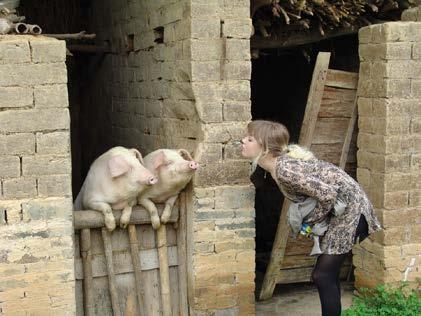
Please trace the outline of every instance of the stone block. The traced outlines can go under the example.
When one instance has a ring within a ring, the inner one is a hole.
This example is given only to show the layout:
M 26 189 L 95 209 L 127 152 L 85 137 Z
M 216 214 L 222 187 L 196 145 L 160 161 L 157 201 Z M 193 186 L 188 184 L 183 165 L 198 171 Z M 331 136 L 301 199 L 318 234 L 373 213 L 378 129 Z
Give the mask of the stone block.
M 223 158 L 222 154 L 223 152 L 223 148 L 222 144 L 214 143 L 203 143 L 199 144 L 197 149 L 195 153 L 195 158 L 202 163 L 212 163 L 221 162 Z
M 40 176 L 38 179 L 38 192 L 39 196 L 51 197 L 55 196 L 60 197 L 71 197 L 72 192 L 71 187 L 71 175 L 52 175 L 50 176 Z
M 409 120 L 418 107 L 418 100 L 393 99 L 377 98 L 373 99 L 373 113 L 375 113 L 375 117 L 388 117 L 392 118 L 397 117 L 405 117 Z
M 53 132 L 51 133 L 36 133 L 37 153 L 40 154 L 64 154 L 70 152 L 70 132 Z
M 22 88 L 24 87 L 0 87 L 0 108 L 12 108 L 29 107 L 33 107 L 34 102 L 33 93 L 32 89 L 28 87 Z
M 63 174 L 70 175 L 71 171 L 71 166 L 70 157 L 63 156 L 49 155 L 37 155 L 33 156 L 24 156 L 22 159 L 22 170 L 24 176 L 35 176 L 52 175 Z
M 19 157 L 15 156 L 0 156 L 0 167 L 1 165 L 0 172 L 0 177 L 1 179 L 10 178 L 15 178 L 20 176 L 20 161 Z
M 0 64 L 10 64 L 27 63 L 31 62 L 30 48 L 27 38 L 21 38 L 18 36 L 9 35 L 5 36 L 0 36 Z
M 241 154 L 241 147 L 239 144 L 230 142 L 224 146 L 223 155 L 224 153 L 223 159 L 226 160 L 227 160 L 231 159 L 236 160 L 244 159 Z
M 222 98 L 222 93 L 224 92 L 225 94 L 226 87 L 224 84 L 223 88 L 219 82 L 194 82 L 190 85 L 188 86 L 192 88 L 192 95 L 191 97 L 189 96 L 190 99 L 193 99 L 193 94 L 195 98 L 195 99 L 203 102 L 207 101 L 211 102 L 215 102 L 217 100 L 221 100 Z
M 200 188 L 194 187 L 193 190 L 194 195 L 197 199 L 208 198 L 212 198 L 212 200 L 215 196 L 215 192 L 214 188 Z
M 231 141 L 236 141 L 241 140 L 244 136 L 246 132 L 246 122 L 223 122 L 225 123 L 209 124 L 204 125 L 204 141 L 208 142 L 223 143 L 227 143 Z
M 409 31 L 409 27 L 410 23 L 404 22 L 389 22 L 385 23 L 379 24 L 372 26 L 372 38 L 374 43 L 397 42 L 407 42 L 411 40 Z
M 69 129 L 70 125 L 68 109 L 57 109 L 55 110 L 43 109 L 41 110 L 9 111 L 0 112 L 0 133 L 10 133 L 46 131 Z
M 371 174 L 369 169 L 357 167 L 357 179 L 359 183 L 367 193 L 368 193 L 370 186 L 371 178 Z
M 222 105 L 221 103 L 217 101 L 213 102 L 209 102 L 207 101 L 203 102 L 197 101 L 196 104 L 196 108 L 198 112 L 199 117 L 203 123 L 215 123 L 222 122 L 223 120 Z
M 192 62 L 192 66 L 191 64 L 192 70 L 192 75 L 191 77 L 192 81 L 215 81 L 220 80 L 221 72 L 220 74 L 221 68 L 221 66 L 219 61 L 200 61 L 198 62 Z
M 193 39 L 212 38 L 220 38 L 221 28 L 219 19 L 215 19 L 211 17 L 202 16 L 198 17 L 199 16 L 192 15 L 191 24 L 191 36 Z
M 421 59 L 421 43 L 413 43 L 412 50 L 412 58 L 415 59 Z
M 219 39 L 192 39 L 190 43 L 191 51 L 191 59 L 194 61 L 198 60 L 203 61 L 209 61 L 213 60 L 218 61 L 222 58 L 222 44 L 223 44 L 222 40 L 218 38 Z
M 251 35 L 252 31 L 252 20 L 250 19 L 238 19 L 234 18 L 232 19 L 226 18 L 228 19 L 224 19 L 222 34 L 228 38 L 247 39 L 249 39 Z
M 66 42 L 63 40 L 58 40 L 51 38 L 46 38 L 45 37 L 38 39 L 31 39 L 30 43 L 32 56 L 32 61 L 35 63 L 45 63 L 66 62 Z
M 254 203 L 255 191 L 253 187 L 247 186 L 223 186 L 215 188 L 215 208 L 223 210 L 224 209 L 228 209 L 249 208 L 253 207 Z
M 0 135 L 0 155 L 18 155 L 31 154 L 35 153 L 35 135 L 31 133 L 23 133 L 19 134 Z
M 373 42 L 372 41 L 372 33 L 373 27 L 371 26 L 365 26 L 367 27 L 360 28 L 358 34 L 359 43 L 361 44 L 365 44 Z
M 421 21 L 421 7 L 419 6 L 411 8 L 410 8 L 403 11 L 401 16 L 401 20 L 404 21 Z
M 421 98 L 421 80 L 413 79 L 412 78 L 410 85 L 411 92 L 411 96 L 417 98 Z
M 409 33 L 410 41 L 417 42 L 421 42 L 421 23 L 409 23 Z M 419 17 L 421 17 L 420 15 Z
M 400 208 L 393 210 L 378 210 L 377 213 L 378 217 L 382 224 L 384 228 L 399 227 L 410 225 L 416 222 L 419 216 L 421 211 L 414 208 Z
M 223 61 L 223 64 L 221 65 L 222 71 L 222 75 L 225 80 L 250 80 L 251 76 L 251 63 L 248 61 Z
M 218 3 L 214 3 L 211 1 L 206 3 L 199 3 L 193 2 L 191 5 L 191 13 L 190 11 L 191 16 L 195 18 L 196 19 L 200 19 L 200 20 L 212 18 L 213 20 L 217 20 L 219 23 L 218 17 L 217 19 L 219 12 L 219 8 Z
M 409 201 L 409 205 L 412 207 L 420 207 L 421 205 L 421 190 L 412 190 L 411 192 L 410 190 Z
M 411 60 L 412 42 L 398 43 L 364 44 L 359 45 L 359 54 L 361 61 L 367 62 L 371 62 L 385 60 Z
M 241 80 L 243 81 L 229 81 L 225 84 L 222 87 L 222 96 L 224 100 L 243 101 L 249 101 L 251 96 L 251 94 L 250 81 L 246 80 Z
M 67 85 L 63 84 L 54 84 L 52 85 L 36 86 L 34 90 L 35 106 L 37 108 L 61 108 L 69 106 L 68 96 Z
M 405 135 L 409 134 L 410 126 L 411 122 L 408 117 L 404 116 L 398 116 L 394 117 L 384 118 L 373 119 L 372 124 L 373 132 L 377 134 L 389 136 L 390 135 L 397 135 L 401 134 Z
M 3 193 L 4 197 L 8 199 L 12 199 L 31 198 L 36 197 L 37 191 L 36 179 L 32 178 L 17 178 L 15 179 L 3 180 Z
M 73 207 L 71 198 L 50 198 L 46 199 L 34 199 L 29 201 L 22 204 L 23 219 L 24 221 L 37 220 L 59 219 L 68 221 L 70 223 L 72 219 L 72 213 Z M 72 225 L 69 224 L 69 227 L 65 229 L 61 229 L 56 232 L 57 236 L 72 236 Z
M 0 65 L 0 86 L 5 86 L 3 87 L 12 86 L 41 85 L 48 84 L 67 83 L 67 71 L 64 63 L 53 63 L 49 64 L 10 64 Z
M 250 59 L 250 41 L 248 40 L 236 39 L 227 39 L 225 43 L 226 47 L 226 54 L 225 56 L 227 60 L 249 61 Z

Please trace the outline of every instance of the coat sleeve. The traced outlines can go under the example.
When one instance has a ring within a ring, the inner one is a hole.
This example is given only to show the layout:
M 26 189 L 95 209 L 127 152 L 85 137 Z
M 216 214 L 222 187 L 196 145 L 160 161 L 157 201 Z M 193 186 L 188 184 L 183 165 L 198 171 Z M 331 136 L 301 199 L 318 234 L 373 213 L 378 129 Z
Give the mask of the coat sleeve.
M 306 217 L 305 222 L 311 225 L 324 221 L 334 205 L 337 195 L 337 191 L 335 187 L 327 184 L 320 179 L 314 174 L 310 173 L 307 168 L 308 162 L 293 159 L 295 160 L 279 161 L 277 166 L 276 173 L 277 178 L 280 184 L 288 189 L 298 195 L 302 195 L 311 197 L 317 200 L 316 208 Z

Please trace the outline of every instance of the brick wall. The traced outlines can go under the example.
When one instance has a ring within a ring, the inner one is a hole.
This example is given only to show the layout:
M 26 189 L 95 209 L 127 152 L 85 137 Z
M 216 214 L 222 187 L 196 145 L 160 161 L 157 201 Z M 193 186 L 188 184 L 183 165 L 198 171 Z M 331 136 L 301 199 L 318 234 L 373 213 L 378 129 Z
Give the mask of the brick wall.
M 69 141 L 69 121 L 67 91 L 67 76 L 65 62 L 65 43 L 57 40 L 27 36 L 0 36 L 0 240 L 0 315 L 71 315 L 75 314 L 73 244 L 71 181 L 71 167 Z
M 421 204 L 420 167 L 421 153 L 421 22 L 393 22 L 362 28 L 359 33 L 361 66 L 358 93 L 359 125 L 358 150 L 358 179 L 368 194 L 385 229 L 372 237 L 354 250 L 354 263 L 356 267 L 356 286 L 371 286 L 381 283 L 396 283 L 403 280 L 411 281 L 415 285 L 416 278 L 420 278 L 421 258 L 420 218 Z

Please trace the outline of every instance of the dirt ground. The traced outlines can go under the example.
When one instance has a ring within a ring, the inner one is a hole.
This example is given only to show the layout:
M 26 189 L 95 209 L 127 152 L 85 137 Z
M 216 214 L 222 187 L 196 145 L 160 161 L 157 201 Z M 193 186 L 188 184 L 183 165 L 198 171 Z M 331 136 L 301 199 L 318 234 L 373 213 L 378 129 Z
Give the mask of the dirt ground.
M 275 315 L 298 316 L 317 316 L 321 315 L 321 310 L 318 293 L 313 283 L 300 283 L 298 284 L 293 284 L 277 285 L 274 295 L 271 299 L 266 301 L 256 302 L 256 316 L 271 316 Z M 347 308 L 351 305 L 354 288 L 352 282 L 342 282 L 341 286 L 342 294 L 342 308 L 343 310 Z

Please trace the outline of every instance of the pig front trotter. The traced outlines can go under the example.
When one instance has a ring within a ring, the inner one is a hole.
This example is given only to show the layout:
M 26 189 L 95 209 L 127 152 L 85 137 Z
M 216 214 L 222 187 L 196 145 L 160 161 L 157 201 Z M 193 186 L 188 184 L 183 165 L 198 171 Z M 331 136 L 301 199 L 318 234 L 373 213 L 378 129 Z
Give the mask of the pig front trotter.
M 108 230 L 108 231 L 112 232 L 116 227 L 116 222 L 114 217 L 112 213 L 108 213 L 104 214 L 105 225 Z
M 161 224 L 160 220 L 158 215 L 155 215 L 151 216 L 151 221 L 153 229 L 157 230 L 158 229 L 160 228 Z

